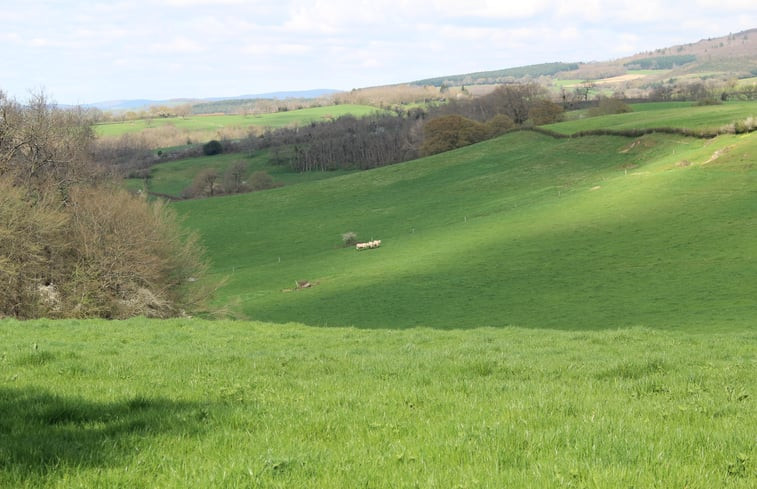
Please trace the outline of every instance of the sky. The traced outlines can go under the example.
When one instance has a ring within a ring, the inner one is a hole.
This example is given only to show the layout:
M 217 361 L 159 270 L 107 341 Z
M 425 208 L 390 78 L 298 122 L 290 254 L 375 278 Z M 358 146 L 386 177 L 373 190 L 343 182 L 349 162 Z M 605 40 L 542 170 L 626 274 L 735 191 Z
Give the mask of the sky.
M 82 104 L 112 100 L 222 97 L 271 92 L 323 88 L 344 90 L 412 81 L 432 77 L 498 69 L 548 62 L 602 61 L 757 27 L 757 0 L 394 0 L 163 0 L 93 1 L 61 0 L 0 0 L 0 89 L 20 102 L 41 91 L 58 104 Z

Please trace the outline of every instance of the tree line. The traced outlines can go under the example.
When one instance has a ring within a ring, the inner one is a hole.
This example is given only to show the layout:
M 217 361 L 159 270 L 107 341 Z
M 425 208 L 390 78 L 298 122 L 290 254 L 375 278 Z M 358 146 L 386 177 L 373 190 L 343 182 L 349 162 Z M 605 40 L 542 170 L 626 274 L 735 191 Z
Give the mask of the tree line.
M 343 116 L 329 122 L 312 123 L 306 126 L 270 130 L 258 136 L 252 135 L 239 145 L 249 151 L 269 149 L 271 163 L 288 166 L 292 171 L 324 171 L 340 169 L 369 169 L 405 161 L 474 143 L 499 135 L 515 127 L 551 123 L 560 119 L 563 111 L 561 106 L 550 101 L 547 92 L 536 83 L 501 85 L 488 95 L 475 98 L 454 99 L 442 104 L 407 109 L 397 108 L 392 112 L 386 112 L 362 118 Z

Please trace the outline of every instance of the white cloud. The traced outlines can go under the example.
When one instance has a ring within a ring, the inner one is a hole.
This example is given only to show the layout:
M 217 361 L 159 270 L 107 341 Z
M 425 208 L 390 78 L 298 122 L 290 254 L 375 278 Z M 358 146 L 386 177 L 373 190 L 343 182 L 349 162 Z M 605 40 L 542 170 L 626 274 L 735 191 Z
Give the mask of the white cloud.
M 197 41 L 183 37 L 176 37 L 167 42 L 157 42 L 150 45 L 149 52 L 153 53 L 172 54 L 196 54 L 207 50 L 207 47 Z
M 584 61 L 608 59 L 635 52 L 699 40 L 757 26 L 757 3 L 753 0 L 584 0 L 522 0 L 517 2 L 496 0 L 128 0 L 89 2 L 82 0 L 4 0 L 0 16 L 0 46 L 6 65 L 25 67 L 21 70 L 0 73 L 0 89 L 22 96 L 30 86 L 44 85 L 64 104 L 67 100 L 185 96 L 213 96 L 218 89 L 226 95 L 318 86 L 345 88 L 405 81 L 432 76 L 500 68 L 549 61 Z M 205 69 L 209 66 L 223 66 L 223 70 Z M 186 72 L 191 72 L 193 80 L 187 81 Z
M 257 44 L 251 44 L 244 47 L 242 51 L 246 54 L 261 56 L 287 56 L 291 55 L 300 56 L 312 52 L 313 48 L 310 46 L 305 44 L 289 43 L 261 43 Z

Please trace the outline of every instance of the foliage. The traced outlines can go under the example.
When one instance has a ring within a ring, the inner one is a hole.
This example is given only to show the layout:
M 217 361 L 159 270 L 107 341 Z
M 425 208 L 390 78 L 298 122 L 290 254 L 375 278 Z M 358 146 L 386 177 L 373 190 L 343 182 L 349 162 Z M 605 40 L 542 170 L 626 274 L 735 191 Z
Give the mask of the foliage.
M 204 268 L 196 238 L 187 235 L 177 223 L 175 215 L 159 203 L 151 204 L 125 191 L 111 188 L 100 170 L 88 156 L 91 137 L 89 121 L 78 111 L 67 111 L 48 104 L 43 96 L 36 96 L 25 106 L 0 97 L 0 244 L 0 316 L 31 317 L 97 317 L 121 318 L 136 315 L 161 316 L 176 315 L 199 299 L 193 293 L 205 287 L 188 287 L 187 278 L 201 278 Z
M 501 135 L 514 128 L 515 125 L 511 118 L 503 114 L 498 114 L 485 122 L 491 136 L 494 137 Z
M 327 171 L 341 169 L 368 169 L 408 160 L 418 155 L 417 142 L 420 138 L 419 128 L 422 111 L 411 111 L 406 114 L 381 114 L 360 118 L 349 116 L 343 116 L 326 123 L 313 123 L 305 127 L 285 128 L 266 132 L 255 142 L 255 149 L 272 149 L 279 163 L 287 166 L 294 171 Z
M 223 152 L 223 147 L 221 143 L 217 140 L 211 140 L 203 145 L 203 152 L 206 156 L 210 156 L 219 154 Z
M 250 189 L 250 185 L 244 180 L 248 169 L 247 161 L 240 160 L 228 167 L 224 173 L 223 180 L 223 188 L 226 193 L 242 193 L 247 191 Z
M 358 241 L 358 237 L 357 233 L 353 232 L 346 232 L 341 235 L 342 239 L 342 242 L 345 247 L 354 246 Z
M 264 190 L 274 188 L 276 185 L 272 176 L 264 171 L 257 171 L 250 175 L 249 182 L 249 187 L 254 191 Z
M 531 111 L 535 106 L 547 107 L 544 89 L 535 83 L 527 83 L 523 84 L 503 85 L 497 88 L 490 94 L 481 98 L 485 99 L 479 104 L 487 103 L 491 106 L 493 111 L 492 116 L 498 114 L 504 114 L 511 118 L 516 125 L 524 124 L 528 119 Z
M 705 106 L 720 105 L 724 102 L 722 101 L 712 97 L 704 97 L 696 101 L 696 105 L 699 106 Z
M 191 306 L 199 298 L 187 293 L 188 281 L 202 278 L 205 271 L 196 236 L 188 235 L 177 222 L 174 212 L 161 201 L 146 204 L 143 200 L 123 190 L 84 188 L 77 188 L 72 197 L 71 241 L 78 252 L 76 267 L 71 279 L 54 282 L 64 297 L 71 297 L 77 304 L 64 314 L 80 317 L 98 317 L 121 318 L 134 316 L 161 317 L 175 316 Z
M 537 100 L 532 103 L 528 113 L 528 120 L 530 120 L 532 124 L 537 125 L 551 124 L 562 120 L 564 110 L 562 106 L 548 100 Z
M 223 188 L 219 180 L 220 176 L 215 168 L 206 168 L 196 174 L 191 185 L 182 192 L 182 197 L 186 198 L 209 197 L 223 194 Z
M 456 115 L 448 115 L 439 117 L 429 120 L 424 127 L 424 139 L 421 149 L 422 154 L 426 155 L 430 155 L 462 147 L 485 140 L 489 133 L 485 125 L 475 121 Z
M 174 213 L 159 202 L 149 204 L 123 190 L 80 186 L 69 188 L 67 205 L 49 196 L 39 199 L 25 194 L 22 190 L 0 179 L 1 206 L 0 214 L 0 315 L 23 317 L 47 316 L 52 317 L 95 317 L 122 318 L 137 315 L 160 317 L 175 315 L 198 300 L 199 288 L 187 289 L 189 277 L 202 278 L 205 267 L 200 256 L 195 237 L 188 236 L 177 223 Z
M 579 65 L 576 63 L 566 63 L 556 62 L 531 65 L 498 70 L 426 79 L 413 82 L 417 85 L 431 85 L 440 87 L 444 84 L 458 85 L 475 84 L 493 84 L 506 82 L 512 79 L 533 78 L 537 78 L 541 76 L 551 76 L 563 71 L 569 71 L 578 69 Z
M 92 164 L 89 157 L 93 136 L 87 114 L 80 110 L 62 110 L 49 103 L 44 94 L 36 94 L 24 105 L 6 97 L 0 90 L 0 175 L 11 179 L 18 185 L 39 190 L 46 189 L 56 189 L 61 192 L 72 185 L 91 182 L 97 179 L 100 174 L 100 169 Z
M 622 100 L 614 97 L 599 97 L 597 106 L 589 109 L 589 115 L 593 117 L 605 115 L 619 114 L 623 113 L 632 112 L 632 107 Z
M 673 55 L 652 57 L 636 59 L 625 63 L 624 66 L 631 69 L 644 69 L 665 70 L 680 66 L 696 61 L 696 55 L 690 54 L 685 55 Z
M 61 276 L 66 276 L 67 266 L 60 270 L 72 247 L 66 242 L 66 228 L 71 221 L 58 199 L 48 196 L 30 201 L 23 189 L 14 185 L 6 178 L 0 178 L 0 316 L 32 317 L 43 314 L 54 315 L 60 310 L 60 301 L 53 292 L 44 296 L 40 292 L 40 287 L 48 286 Z
M 37 320 L 0 322 L 1 363 L 6 380 L 0 388 L 0 486 L 46 488 L 79 487 L 291 487 L 314 488 L 368 487 L 379 488 L 430 487 L 723 487 L 745 489 L 757 486 L 755 338 L 751 327 L 701 334 L 679 329 L 667 332 L 643 327 L 570 332 L 517 328 L 370 330 L 235 321 L 153 320 L 138 318 L 122 322 Z M 317 293 L 317 287 L 286 295 L 290 297 Z
M 271 150 L 258 150 L 247 156 L 237 153 L 227 153 L 210 157 L 203 156 L 183 159 L 157 164 L 149 170 L 149 180 L 127 181 L 127 183 L 140 188 L 152 194 L 168 196 L 180 199 L 184 190 L 190 186 L 198 173 L 208 168 L 213 168 L 223 176 L 223 186 L 225 191 L 228 183 L 227 175 L 235 165 L 242 164 L 246 167 L 239 194 L 249 191 L 248 178 L 250 174 L 259 171 L 264 171 L 273 177 L 277 185 L 289 185 L 335 177 L 355 171 L 337 170 L 326 172 L 292 172 L 287 166 L 272 163 Z M 234 194 L 232 184 L 229 192 Z

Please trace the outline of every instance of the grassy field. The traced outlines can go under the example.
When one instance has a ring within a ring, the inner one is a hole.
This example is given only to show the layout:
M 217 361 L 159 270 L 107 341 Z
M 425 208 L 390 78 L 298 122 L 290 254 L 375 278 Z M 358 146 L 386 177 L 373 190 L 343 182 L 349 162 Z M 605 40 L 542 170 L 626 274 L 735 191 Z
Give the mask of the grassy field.
M 246 162 L 249 175 L 257 171 L 264 171 L 272 176 L 276 183 L 287 185 L 314 181 L 352 173 L 351 171 L 315 172 L 298 173 L 289 171 L 285 166 L 269 164 L 268 151 L 261 151 L 251 156 L 240 153 L 191 158 L 155 165 L 151 171 L 151 177 L 147 182 L 146 190 L 142 179 L 132 179 L 126 182 L 129 188 L 141 188 L 150 192 L 180 197 L 183 190 L 189 186 L 198 172 L 207 169 L 215 169 L 220 176 L 230 166 L 239 161 Z
M 259 115 L 208 115 L 184 117 L 146 119 L 124 122 L 100 124 L 94 127 L 96 134 L 101 137 L 110 137 L 168 126 L 172 126 L 180 130 L 191 132 L 199 132 L 214 131 L 226 128 L 268 127 L 273 128 L 283 127 L 294 124 L 306 124 L 313 121 L 322 121 L 349 114 L 359 117 L 371 114 L 378 111 L 376 107 L 361 105 L 344 104 Z
M 420 328 L 406 331 L 323 328 L 243 322 L 185 320 L 155 321 L 137 319 L 123 322 L 63 321 L 0 322 L 0 412 L 0 486 L 17 488 L 125 487 L 308 488 L 337 487 L 403 488 L 608 487 L 752 488 L 757 482 L 757 407 L 754 400 L 757 378 L 754 330 L 701 335 L 639 328 L 594 332 L 481 328 L 447 331 Z
M 757 284 L 749 278 L 757 274 L 757 213 L 755 160 L 757 140 L 754 136 L 722 136 L 713 141 L 652 134 L 639 139 L 604 137 L 557 140 L 534 133 L 514 133 L 485 143 L 412 162 L 336 178 L 247 195 L 177 203 L 177 208 L 202 235 L 217 273 L 230 279 L 220 293 L 220 300 L 248 318 L 277 322 L 296 321 L 314 325 L 401 328 L 419 326 L 454 328 L 509 325 L 536 328 L 593 329 L 641 326 L 704 330 L 752 326 L 757 313 Z M 362 240 L 383 239 L 381 249 L 363 252 L 341 247 L 340 233 L 355 231 Z M 296 280 L 308 280 L 318 285 L 306 290 L 291 291 Z
M 589 117 L 544 126 L 550 129 L 566 134 L 570 134 L 581 131 L 599 129 L 628 129 L 666 127 L 700 129 L 717 129 L 727 124 L 750 117 L 757 117 L 757 102 L 729 102 L 719 105 L 698 107 L 689 102 L 687 107 L 679 102 L 666 103 L 633 104 L 634 112 L 600 117 Z
M 199 231 L 209 252 L 214 276 L 228 278 L 216 299 L 238 316 L 267 322 L 192 319 L 105 321 L 0 321 L 0 488 L 136 487 L 303 488 L 342 487 L 395 488 L 606 487 L 749 488 L 757 487 L 757 281 L 757 135 L 719 136 L 711 141 L 657 133 L 634 139 L 615 136 L 557 139 L 533 132 L 517 132 L 466 148 L 384 168 L 293 184 L 264 192 L 173 204 L 190 227 Z M 719 123 L 727 116 L 742 118 L 754 105 L 730 104 L 717 107 L 658 106 L 624 122 L 606 116 L 604 126 L 680 121 L 687 127 Z M 239 154 L 160 165 L 153 180 L 165 190 L 191 173 L 189 166 L 231 164 Z M 383 240 L 381 248 L 360 252 L 341 246 L 341 232 Z M 269 165 L 262 153 L 249 161 L 251 169 Z M 297 280 L 309 280 L 313 287 L 294 291 Z

